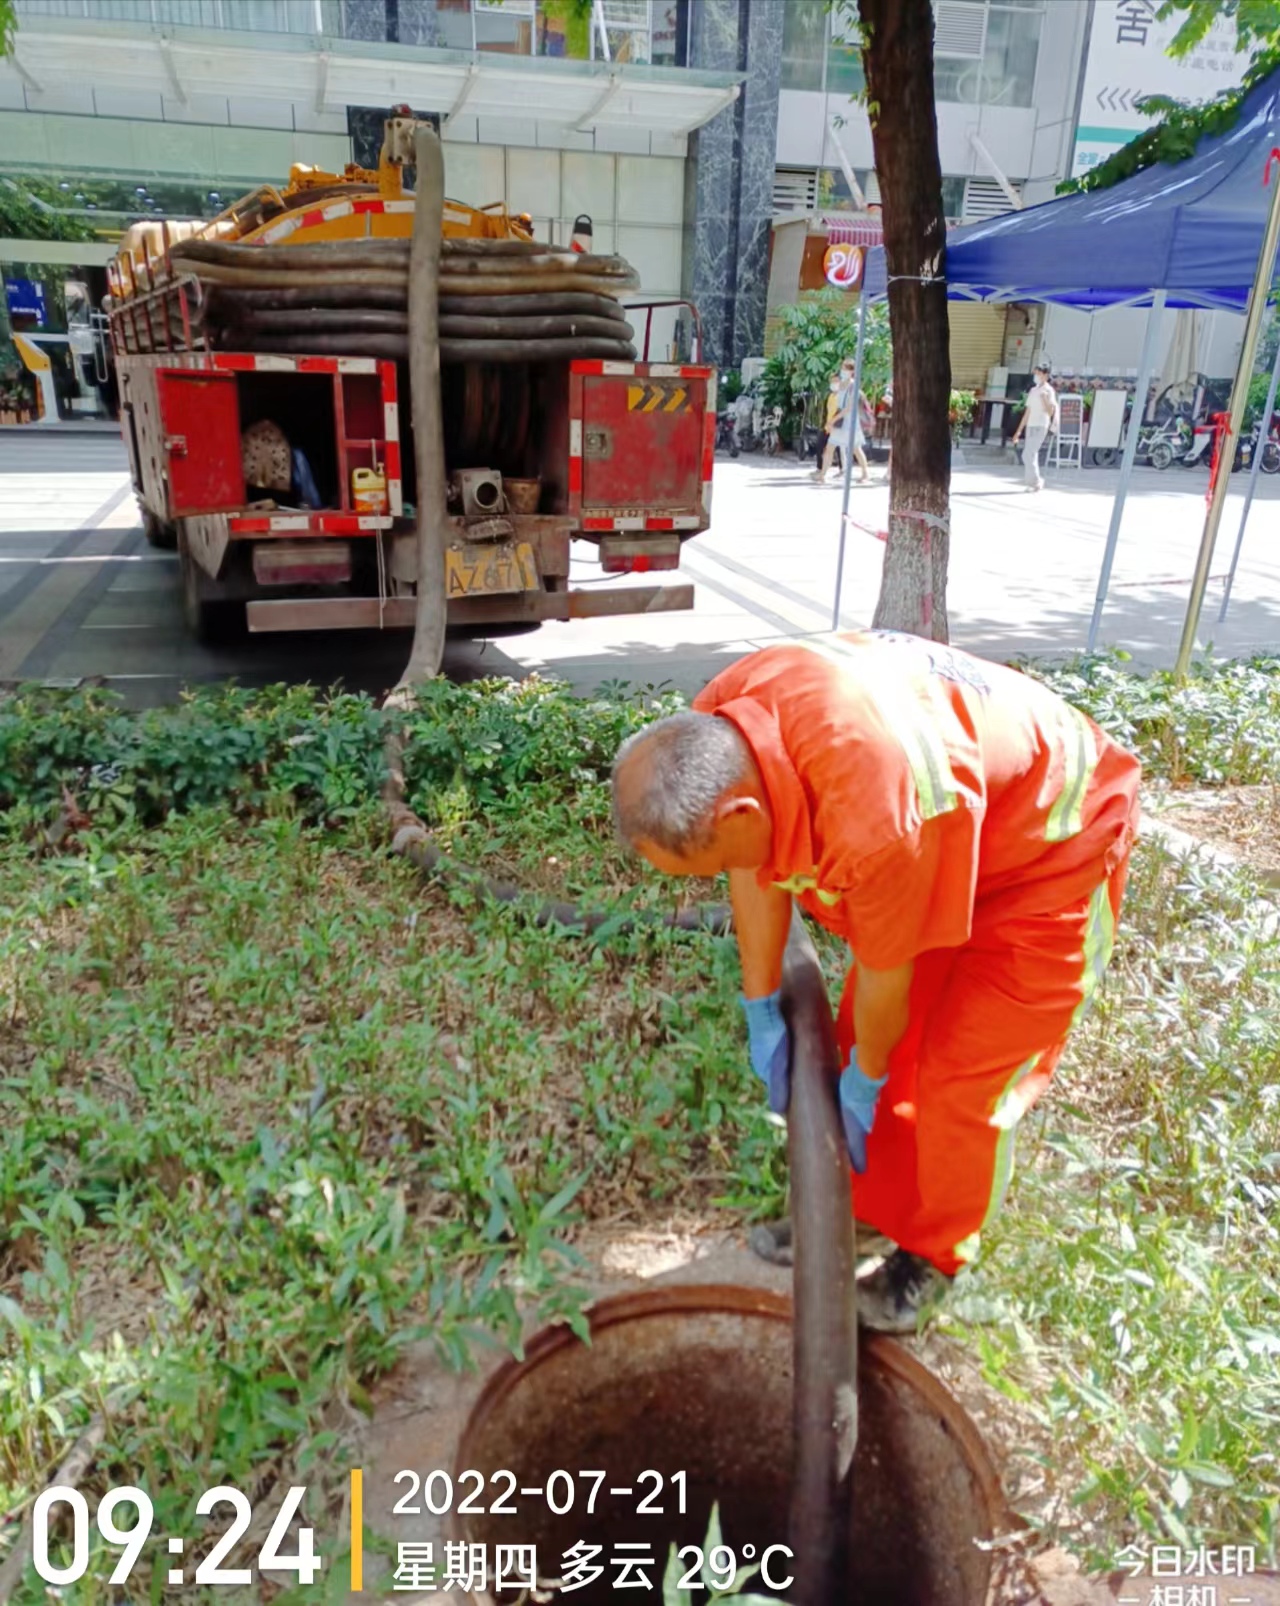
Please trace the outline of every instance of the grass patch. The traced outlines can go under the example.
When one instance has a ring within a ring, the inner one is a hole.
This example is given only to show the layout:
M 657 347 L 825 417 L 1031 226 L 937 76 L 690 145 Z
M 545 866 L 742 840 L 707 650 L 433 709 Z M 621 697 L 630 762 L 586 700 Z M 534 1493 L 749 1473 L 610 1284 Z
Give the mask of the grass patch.
M 352 1413 L 411 1338 L 427 1337 L 456 1366 L 476 1341 L 519 1346 L 518 1303 L 546 1320 L 578 1318 L 581 1277 L 571 1242 L 576 1221 L 715 1213 L 718 1198 L 776 1209 L 784 1179 L 783 1146 L 745 1076 L 731 942 L 655 931 L 603 946 L 532 927 L 512 912 L 429 889 L 351 824 L 338 837 L 271 815 L 229 829 L 223 812 L 199 808 L 145 832 L 86 833 L 75 856 L 9 855 L 0 871 L 0 902 L 13 916 L 0 942 L 0 1098 L 0 1510 L 16 1509 L 36 1491 L 85 1419 L 116 1384 L 134 1382 L 138 1397 L 115 1411 L 89 1489 L 141 1481 L 155 1499 L 157 1531 L 183 1532 L 194 1490 L 230 1481 L 271 1511 L 290 1480 L 310 1484 L 310 1519 L 325 1527 Z M 109 1597 L 82 1585 L 78 1601 Z
M 1050 1534 L 1105 1570 L 1126 1541 L 1257 1545 L 1260 1564 L 1276 1554 L 1280 1475 L 1275 1425 L 1280 1416 L 1280 1016 L 1280 917 L 1246 876 L 1225 876 L 1196 855 L 1175 860 L 1161 847 L 1139 843 L 1115 962 L 1099 1007 L 1076 1035 L 1051 1093 L 1023 1124 L 1017 1179 L 959 1307 L 998 1318 L 982 1327 L 944 1316 L 943 1329 L 979 1356 L 986 1379 L 1012 1401 L 1047 1484 L 1034 1514 Z

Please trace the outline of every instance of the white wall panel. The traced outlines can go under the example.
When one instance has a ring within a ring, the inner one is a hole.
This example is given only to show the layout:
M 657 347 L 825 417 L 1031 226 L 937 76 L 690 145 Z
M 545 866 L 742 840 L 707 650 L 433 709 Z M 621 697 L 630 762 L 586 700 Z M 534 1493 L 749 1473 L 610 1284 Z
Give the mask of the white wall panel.
M 163 97 L 158 93 L 139 93 L 98 89 L 93 92 L 96 115 L 103 117 L 133 118 L 154 121 L 162 120 L 164 113 Z
M 506 204 L 514 212 L 528 211 L 536 216 L 549 219 L 558 216 L 562 210 L 560 196 L 560 158 L 558 153 L 511 148 L 507 152 L 507 181 Z
M 94 115 L 93 91 L 88 85 L 73 86 L 60 84 L 55 80 L 41 78 L 43 88 L 39 93 L 28 88 L 27 105 L 31 111 L 42 113 L 62 113 L 90 116 Z
M 229 103 L 225 97 L 215 96 L 188 92 L 186 103 L 171 95 L 164 97 L 164 117 L 167 122 L 194 123 L 212 125 L 227 125 L 229 121 Z
M 620 219 L 624 222 L 679 226 L 683 221 L 684 195 L 684 165 L 681 161 L 665 158 L 619 156 L 618 161 L 618 207 Z
M 608 126 L 596 127 L 594 131 L 594 147 L 597 151 L 647 156 L 650 149 L 650 133 L 643 125 L 636 127 Z
M 0 110 L 16 110 L 21 111 L 26 109 L 26 101 L 23 81 L 14 69 L 0 61 Z
M 596 153 L 565 152 L 562 158 L 562 206 L 564 214 L 571 217 L 586 212 L 597 221 L 615 219 L 615 164 L 612 156 Z
M 446 191 L 450 197 L 477 207 L 504 200 L 506 193 L 504 152 L 500 147 L 485 145 L 467 145 L 444 143 L 443 148 Z
M 290 103 L 253 97 L 233 97 L 229 99 L 230 120 L 233 125 L 256 128 L 266 128 L 293 131 L 293 108 Z
M 496 117 L 483 115 L 478 116 L 478 138 L 483 144 L 529 148 L 537 148 L 537 124 L 535 120 L 508 116 Z
M 617 250 L 639 272 L 642 290 L 647 294 L 676 295 L 680 294 L 683 233 L 681 229 L 620 225 L 617 231 Z
M 776 165 L 801 167 L 822 165 L 825 125 L 825 98 L 821 93 L 786 89 L 780 91 Z

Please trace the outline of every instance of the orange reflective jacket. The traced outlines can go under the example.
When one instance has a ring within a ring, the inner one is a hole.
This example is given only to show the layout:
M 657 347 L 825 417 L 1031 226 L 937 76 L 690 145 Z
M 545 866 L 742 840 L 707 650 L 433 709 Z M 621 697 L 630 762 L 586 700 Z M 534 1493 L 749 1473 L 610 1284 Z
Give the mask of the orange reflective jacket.
M 1139 763 L 1084 716 L 1038 681 L 920 637 L 863 631 L 827 641 L 769 648 L 742 660 L 713 680 L 696 699 L 694 709 L 730 718 L 748 740 L 763 777 L 774 822 L 773 857 L 758 879 L 793 891 L 816 919 L 848 940 L 856 957 L 874 970 L 896 968 L 927 950 L 964 945 L 974 930 L 1021 914 L 1048 913 L 1090 893 L 1127 851 L 1135 829 Z

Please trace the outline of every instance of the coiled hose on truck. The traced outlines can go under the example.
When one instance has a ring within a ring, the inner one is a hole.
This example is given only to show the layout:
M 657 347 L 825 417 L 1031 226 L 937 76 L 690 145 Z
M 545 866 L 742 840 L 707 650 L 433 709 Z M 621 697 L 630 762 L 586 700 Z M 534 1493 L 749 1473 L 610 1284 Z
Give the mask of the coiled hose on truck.
M 197 240 L 174 245 L 170 256 L 174 272 L 197 276 L 206 292 L 200 328 L 211 344 L 225 348 L 405 358 L 407 353 L 409 242 L 383 239 L 295 246 L 261 246 Z M 438 285 L 442 321 L 439 359 L 444 363 L 528 363 L 588 357 L 629 360 L 635 357 L 633 333 L 617 298 L 639 286 L 635 272 L 621 257 L 580 254 L 519 241 L 443 240 Z

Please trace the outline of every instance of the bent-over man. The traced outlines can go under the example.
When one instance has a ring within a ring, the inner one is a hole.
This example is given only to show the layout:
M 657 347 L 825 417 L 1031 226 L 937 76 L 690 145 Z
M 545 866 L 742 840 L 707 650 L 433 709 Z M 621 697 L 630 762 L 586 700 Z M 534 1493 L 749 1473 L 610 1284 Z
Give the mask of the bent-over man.
M 837 1014 L 842 1064 L 838 1096 L 852 1165 L 854 1214 L 898 1246 L 859 1286 L 859 1315 L 869 1327 L 908 1332 L 976 1249 L 1008 1186 L 1016 1124 L 1048 1084 L 1070 1031 L 1087 1009 L 1110 957 L 1137 817 L 1138 762 L 1082 714 L 1032 678 L 927 640 L 868 631 L 823 644 L 779 646 L 747 657 L 709 683 L 690 711 L 657 722 L 625 743 L 614 765 L 614 808 L 621 833 L 659 870 L 675 875 L 729 874 L 752 1062 L 778 1114 L 787 1109 L 789 1050 L 778 990 L 793 898 L 816 920 L 848 941 L 853 959 Z

